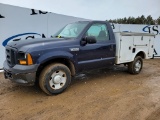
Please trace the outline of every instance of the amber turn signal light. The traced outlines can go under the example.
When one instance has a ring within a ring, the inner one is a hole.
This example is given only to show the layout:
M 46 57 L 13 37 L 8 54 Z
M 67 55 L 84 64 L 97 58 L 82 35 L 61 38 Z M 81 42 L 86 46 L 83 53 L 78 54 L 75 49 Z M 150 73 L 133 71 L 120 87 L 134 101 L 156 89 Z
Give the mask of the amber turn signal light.
M 33 63 L 33 61 L 31 56 L 28 52 L 27 57 L 27 61 L 28 65 L 32 65 Z
M 22 65 L 26 65 L 27 64 L 26 60 L 19 60 L 19 63 Z
M 19 64 L 24 65 L 32 65 L 33 63 L 33 61 L 31 56 L 28 52 L 28 54 L 26 54 L 26 59 L 20 60 L 19 59 Z

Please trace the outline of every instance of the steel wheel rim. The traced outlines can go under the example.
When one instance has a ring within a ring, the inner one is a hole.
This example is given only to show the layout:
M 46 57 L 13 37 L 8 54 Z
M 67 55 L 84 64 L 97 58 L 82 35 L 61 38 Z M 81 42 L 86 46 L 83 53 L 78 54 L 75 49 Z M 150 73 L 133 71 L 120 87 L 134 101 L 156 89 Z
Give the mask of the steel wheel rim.
M 54 72 L 51 76 L 49 82 L 50 87 L 55 90 L 62 88 L 65 84 L 67 79 L 67 77 L 64 71 L 58 70 Z
M 135 64 L 135 68 L 136 72 L 140 71 L 142 65 L 140 60 L 138 60 Z

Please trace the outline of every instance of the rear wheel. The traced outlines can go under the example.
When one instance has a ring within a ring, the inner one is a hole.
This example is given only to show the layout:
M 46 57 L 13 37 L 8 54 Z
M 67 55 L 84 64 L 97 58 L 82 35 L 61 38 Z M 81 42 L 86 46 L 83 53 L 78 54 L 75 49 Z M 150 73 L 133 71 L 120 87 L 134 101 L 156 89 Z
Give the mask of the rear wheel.
M 143 66 L 143 61 L 141 57 L 140 56 L 136 56 L 138 57 L 135 57 L 134 61 L 129 63 L 128 64 L 128 71 L 132 74 L 139 74 Z
M 63 92 L 69 85 L 71 81 L 71 75 L 70 71 L 68 67 L 62 64 L 58 63 L 54 64 L 51 64 L 45 67 L 42 71 L 39 78 L 39 85 L 42 90 L 49 95 L 58 94 Z

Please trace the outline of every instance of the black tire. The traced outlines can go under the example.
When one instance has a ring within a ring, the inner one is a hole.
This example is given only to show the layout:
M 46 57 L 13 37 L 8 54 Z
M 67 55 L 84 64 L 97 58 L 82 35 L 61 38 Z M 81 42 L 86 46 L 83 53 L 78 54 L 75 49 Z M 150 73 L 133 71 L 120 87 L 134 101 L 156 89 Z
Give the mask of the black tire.
M 128 69 L 129 73 L 134 74 L 139 74 L 142 69 L 143 65 L 143 61 L 141 57 L 140 56 L 136 56 L 133 62 L 128 63 Z
M 51 64 L 45 67 L 42 71 L 39 77 L 39 85 L 40 87 L 46 94 L 51 95 L 59 94 L 63 92 L 69 85 L 71 81 L 71 73 L 68 67 L 62 64 L 58 63 L 53 63 L 55 64 Z

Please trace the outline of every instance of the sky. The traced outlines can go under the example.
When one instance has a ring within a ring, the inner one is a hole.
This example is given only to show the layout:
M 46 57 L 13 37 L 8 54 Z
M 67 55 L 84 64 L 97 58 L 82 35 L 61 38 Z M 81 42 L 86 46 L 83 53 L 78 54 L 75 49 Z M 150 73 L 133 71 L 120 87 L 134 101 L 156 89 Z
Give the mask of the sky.
M 46 11 L 60 14 L 72 16 L 89 19 L 98 20 L 107 20 L 121 18 L 127 17 L 131 16 L 136 17 L 143 15 L 146 17 L 149 15 L 150 15 L 155 19 L 157 19 L 160 15 L 160 0 L 0 0 L 0 4 L 1 3 L 18 6 L 28 8 L 32 8 L 34 9 Z

